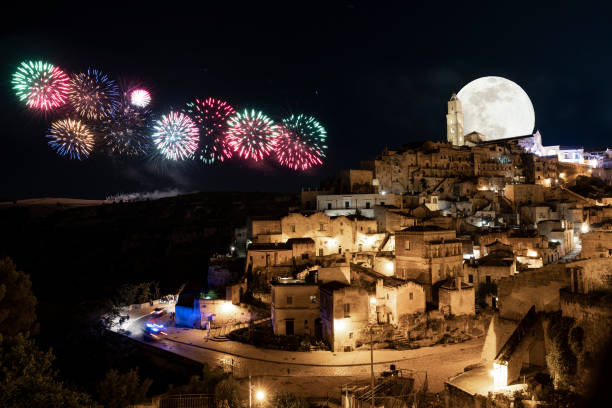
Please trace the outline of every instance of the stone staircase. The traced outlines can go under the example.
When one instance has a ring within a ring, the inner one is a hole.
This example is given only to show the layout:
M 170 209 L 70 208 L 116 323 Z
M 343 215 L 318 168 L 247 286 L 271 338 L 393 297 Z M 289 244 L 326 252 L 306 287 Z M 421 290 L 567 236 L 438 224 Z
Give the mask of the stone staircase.
M 394 349 L 399 350 L 409 350 L 415 348 L 411 343 L 411 342 L 404 332 L 399 330 L 394 330 L 393 337 L 391 341 L 391 345 Z

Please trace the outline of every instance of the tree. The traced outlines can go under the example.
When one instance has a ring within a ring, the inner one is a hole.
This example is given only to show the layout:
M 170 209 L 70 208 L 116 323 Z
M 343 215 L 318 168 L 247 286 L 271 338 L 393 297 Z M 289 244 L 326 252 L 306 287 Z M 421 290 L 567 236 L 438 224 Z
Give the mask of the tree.
M 215 388 L 215 396 L 216 404 L 218 408 L 237 408 L 241 407 L 241 402 L 238 396 L 238 382 L 231 376 L 223 380 L 218 383 Z
M 152 384 L 151 379 L 145 379 L 140 381 L 138 370 L 131 370 L 123 374 L 116 370 L 112 369 L 106 373 L 106 377 L 98 384 L 97 389 L 98 401 L 103 404 L 105 408 L 121 408 L 136 404 L 144 401 L 149 388 Z
M 215 388 L 219 382 L 228 377 L 228 375 L 224 373 L 221 367 L 210 368 L 205 362 L 201 376 L 195 375 L 191 377 L 189 383 L 181 386 L 175 387 L 168 393 L 172 394 L 214 394 Z
M 304 398 L 298 397 L 291 393 L 281 393 L 274 396 L 272 400 L 271 406 L 277 408 L 308 408 L 309 404 Z
M 85 406 L 92 407 L 96 406 L 88 395 L 72 389 L 56 379 L 57 373 L 52 367 L 54 357 L 51 351 L 44 352 L 38 349 L 33 340 L 27 338 L 21 333 L 10 339 L 4 338 L 0 339 L 0 406 L 8 408 L 27 407 L 81 407 Z
M 30 277 L 22 271 L 18 271 L 13 261 L 9 258 L 0 259 L 0 334 L 6 337 L 13 337 L 20 333 L 36 332 L 38 329 L 36 321 L 36 313 L 35 309 L 37 301 L 32 292 Z
M 577 366 L 577 359 L 572 350 L 568 341 L 573 323 L 573 319 L 568 317 L 564 317 L 558 312 L 551 315 L 546 333 L 548 340 L 546 359 L 548 369 L 553 380 L 555 388 L 565 389 L 569 389 L 572 384 L 576 384 L 575 377 Z

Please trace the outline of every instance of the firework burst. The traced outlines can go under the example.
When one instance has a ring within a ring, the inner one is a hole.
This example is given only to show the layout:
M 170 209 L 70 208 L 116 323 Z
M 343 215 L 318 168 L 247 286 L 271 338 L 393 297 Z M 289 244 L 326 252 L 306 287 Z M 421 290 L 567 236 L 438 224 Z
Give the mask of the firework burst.
M 130 98 L 131 104 L 137 107 L 142 108 L 146 107 L 150 104 L 151 100 L 151 95 L 147 90 L 143 89 L 135 89 L 130 92 Z
M 190 117 L 182 113 L 176 112 L 171 112 L 161 118 L 154 126 L 154 132 L 152 136 L 153 141 L 160 152 L 167 158 L 173 160 L 182 160 L 192 156 L 198 147 L 199 137 L 198 127 Z
M 325 157 L 325 152 L 327 148 L 326 141 L 327 133 L 323 126 L 313 117 L 301 114 L 296 116 L 292 115 L 288 118 L 283 119 L 282 122 L 286 129 L 293 134 L 296 138 L 309 145 L 319 157 Z
M 296 170 L 305 170 L 313 166 L 324 164 L 321 158 L 325 157 L 325 142 L 327 135 L 326 131 L 314 117 L 301 115 L 292 115 L 282 120 L 282 130 L 281 135 L 278 139 L 276 147 L 276 155 L 279 162 L 283 165 Z
M 282 125 L 280 135 L 277 139 L 276 146 L 276 156 L 279 163 L 294 170 L 306 170 L 314 166 L 323 164 L 321 157 L 317 150 L 315 149 L 305 141 Z
M 231 158 L 233 152 L 229 147 L 225 137 L 224 131 L 227 125 L 227 119 L 236 112 L 231 105 L 224 101 L 212 98 L 208 98 L 204 100 L 196 99 L 192 102 L 187 103 L 186 112 L 193 118 L 200 128 L 201 136 L 199 146 L 195 156 L 207 164 L 212 164 L 219 161 L 223 162 L 227 158 Z
M 260 111 L 251 110 L 251 111 L 246 110 L 242 113 L 238 112 L 228 120 L 228 128 L 226 132 L 226 139 L 228 146 L 242 158 L 247 159 L 262 160 L 272 152 L 274 151 L 276 140 L 280 133 L 280 129 L 273 121 Z
M 94 143 L 94 136 L 91 130 L 81 121 L 72 119 L 62 119 L 53 122 L 46 136 L 49 140 L 49 145 L 59 154 L 63 156 L 67 156 L 71 159 L 76 159 L 81 160 L 87 158 L 93 149 Z
M 110 116 L 102 121 L 97 128 L 102 135 L 103 143 L 112 153 L 129 156 L 135 156 L 147 153 L 151 145 L 151 139 L 150 135 L 151 111 L 145 108 L 138 108 L 131 103 L 131 97 L 125 94 L 118 108 L 112 112 Z
M 47 111 L 60 107 L 66 103 L 69 89 L 69 78 L 61 69 L 49 63 L 40 61 L 29 61 L 27 62 L 22 62 L 15 73 L 14 72 L 12 81 L 13 87 L 20 101 L 24 101 L 29 108 Z
M 92 120 L 101 120 L 110 117 L 115 109 L 119 109 L 119 89 L 115 82 L 102 72 L 95 69 L 88 69 L 86 73 L 81 73 L 72 77 L 69 95 L 69 99 L 74 109 L 81 117 Z

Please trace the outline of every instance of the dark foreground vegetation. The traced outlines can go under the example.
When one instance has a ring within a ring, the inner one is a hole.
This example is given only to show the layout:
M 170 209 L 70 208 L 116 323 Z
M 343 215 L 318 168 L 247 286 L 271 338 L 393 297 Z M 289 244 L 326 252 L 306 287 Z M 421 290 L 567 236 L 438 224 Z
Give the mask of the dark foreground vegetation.
M 99 317 L 131 301 L 145 301 L 161 294 L 175 293 L 181 288 L 197 291 L 206 288 L 206 273 L 210 256 L 214 253 L 225 253 L 232 242 L 235 227 L 244 227 L 248 215 L 286 213 L 289 207 L 297 204 L 297 195 L 266 193 L 201 193 L 144 202 L 106 204 L 102 206 L 64 209 L 59 206 L 50 210 L 16 205 L 0 207 L 0 260 L 10 256 L 17 269 L 29 275 L 31 297 L 36 299 L 35 308 L 29 308 L 27 298 L 6 300 L 10 293 L 0 291 L 0 298 L 15 308 L 15 313 L 32 309 L 30 318 L 4 316 L 4 307 L 0 316 L 0 325 L 8 321 L 24 322 L 25 327 L 3 335 L 2 351 L 14 361 L 19 361 L 19 354 L 11 358 L 10 349 L 25 355 L 41 356 L 32 370 L 47 374 L 49 379 L 57 378 L 58 383 L 49 384 L 80 392 L 107 406 L 119 406 L 97 400 L 96 391 L 105 383 L 136 384 L 150 395 L 167 392 L 171 385 L 188 384 L 192 375 L 201 375 L 203 367 L 194 367 L 189 370 L 168 370 L 145 356 L 128 340 L 106 332 Z M 32 403 L 15 406 L 72 406 L 65 403 L 46 405 Z

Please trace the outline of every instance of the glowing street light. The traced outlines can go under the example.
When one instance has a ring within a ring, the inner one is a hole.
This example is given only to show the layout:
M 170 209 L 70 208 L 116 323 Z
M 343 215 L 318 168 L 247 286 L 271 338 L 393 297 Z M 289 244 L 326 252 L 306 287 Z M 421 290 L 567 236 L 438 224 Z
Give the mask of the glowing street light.
M 375 297 L 371 297 L 370 299 L 370 303 L 373 305 L 377 304 L 375 303 L 377 302 Z
M 252 408 L 252 395 L 254 390 L 255 392 L 255 399 L 259 406 L 262 406 L 266 398 L 266 394 L 264 390 L 265 389 L 260 388 L 254 389 L 256 388 L 251 382 L 251 376 L 249 373 L 249 408 Z
M 583 223 L 581 227 L 581 232 L 584 233 L 588 233 L 590 230 L 589 225 L 585 223 Z
M 265 399 L 265 392 L 262 390 L 260 389 L 256 391 L 255 397 L 258 402 L 263 402 Z
M 493 370 L 490 371 L 490 373 L 493 377 L 494 384 L 494 388 L 497 389 L 507 386 L 508 367 L 506 362 L 499 362 L 501 363 L 494 362 L 493 366 Z

